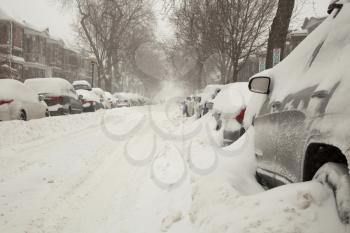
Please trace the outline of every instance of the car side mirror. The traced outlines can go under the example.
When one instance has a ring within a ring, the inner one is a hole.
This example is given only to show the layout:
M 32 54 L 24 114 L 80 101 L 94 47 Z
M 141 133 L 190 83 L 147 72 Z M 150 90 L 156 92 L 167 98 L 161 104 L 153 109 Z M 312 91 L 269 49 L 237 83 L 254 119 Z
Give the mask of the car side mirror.
M 270 90 L 271 79 L 268 77 L 252 77 L 254 78 L 250 79 L 248 87 L 249 87 L 249 90 L 255 93 L 265 94 L 269 94 Z
M 80 100 L 84 99 L 83 98 L 83 95 L 79 95 L 78 98 Z
M 44 101 L 44 96 L 43 95 L 39 95 L 38 98 L 39 102 Z

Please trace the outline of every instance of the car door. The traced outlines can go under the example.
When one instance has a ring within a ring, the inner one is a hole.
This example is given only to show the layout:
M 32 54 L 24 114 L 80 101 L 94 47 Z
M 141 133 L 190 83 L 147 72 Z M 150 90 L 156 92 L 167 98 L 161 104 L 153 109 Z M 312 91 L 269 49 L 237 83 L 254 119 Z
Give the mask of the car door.
M 278 101 L 273 102 L 271 106 L 274 110 L 276 117 L 275 121 L 277 133 L 277 139 L 275 166 L 276 179 L 282 183 L 288 183 L 300 181 L 300 168 L 301 170 L 300 162 L 302 158 L 306 138 L 308 133 L 307 124 L 306 110 L 309 104 L 311 97 L 317 86 L 312 86 L 297 92 L 291 93 L 280 102 Z
M 79 99 L 77 94 L 75 90 L 73 89 L 75 88 L 71 88 L 70 90 L 69 88 L 70 99 L 71 103 L 71 107 L 74 112 L 78 112 L 78 113 L 82 112 L 82 106 Z
M 271 111 L 270 106 L 270 101 L 269 96 L 262 106 L 259 113 L 257 115 L 254 120 L 255 136 L 255 152 L 258 163 L 257 173 L 261 176 L 263 176 L 265 181 L 267 181 L 269 186 L 275 186 L 275 169 L 276 151 L 278 144 L 278 131 L 276 123 L 277 119 L 277 115 Z

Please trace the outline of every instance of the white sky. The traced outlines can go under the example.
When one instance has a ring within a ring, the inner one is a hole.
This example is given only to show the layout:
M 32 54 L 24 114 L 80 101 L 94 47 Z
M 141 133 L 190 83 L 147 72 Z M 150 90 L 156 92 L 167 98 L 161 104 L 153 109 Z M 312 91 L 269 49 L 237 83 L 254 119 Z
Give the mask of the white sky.
M 74 19 L 74 14 L 73 10 L 65 9 L 63 10 L 54 2 L 58 0 L 0 0 L 0 7 L 8 11 L 14 16 L 18 18 L 23 19 L 32 24 L 40 28 L 44 28 L 49 27 L 52 35 L 60 37 L 70 44 L 74 44 L 74 33 L 71 26 Z M 317 16 L 321 16 L 325 15 L 329 0 L 297 0 L 297 2 L 303 2 L 308 1 L 309 3 L 305 5 L 302 11 L 298 15 L 298 19 L 296 23 L 299 27 L 304 17 Z M 163 21 L 164 19 L 160 14 L 158 17 L 158 28 L 157 32 L 161 38 L 166 38 L 171 32 L 171 28 L 169 31 L 168 23 Z M 155 8 L 158 12 L 160 8 L 160 4 L 161 0 L 156 0 L 157 2 Z M 312 3 L 310 2 L 314 2 L 314 8 Z

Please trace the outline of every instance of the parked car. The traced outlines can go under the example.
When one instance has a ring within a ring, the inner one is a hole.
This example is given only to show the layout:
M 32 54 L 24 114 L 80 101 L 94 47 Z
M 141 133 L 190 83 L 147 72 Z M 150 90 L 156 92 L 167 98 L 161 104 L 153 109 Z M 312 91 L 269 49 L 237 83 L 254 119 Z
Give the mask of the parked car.
M 92 89 L 91 85 L 88 81 L 84 80 L 77 80 L 72 83 L 74 84 L 72 84 L 75 90 L 86 90 L 91 91 Z
M 35 92 L 42 97 L 48 106 L 49 111 L 51 116 L 52 116 L 81 113 L 84 110 L 78 96 L 72 85 L 67 80 L 60 78 L 35 78 L 26 80 L 24 84 Z
M 251 95 L 249 91 L 247 82 L 239 82 L 230 84 L 224 86 L 213 101 L 213 114 L 216 121 L 216 130 L 222 130 L 223 134 L 223 147 L 231 144 L 239 138 L 245 131 L 243 125 L 243 121 L 247 105 L 249 102 Z
M 350 6 L 348 2 L 342 1 L 330 7 L 330 16 L 312 33 L 285 59 L 271 70 L 256 75 L 250 79 L 249 85 L 250 91 L 263 94 L 254 98 L 262 103 L 256 108 L 256 114 L 252 117 L 255 130 L 256 154 L 258 162 L 257 174 L 261 182 L 269 187 L 296 182 L 309 181 L 313 179 L 327 185 L 333 189 L 340 218 L 343 223 L 350 224 L 350 177 L 349 173 L 350 157 L 350 81 L 349 77 L 350 73 L 349 59 L 350 55 Z
M 84 112 L 94 112 L 102 108 L 102 105 L 100 104 L 100 100 L 99 98 L 94 92 L 82 89 L 79 89 L 76 91 L 80 98 Z
M 103 107 L 102 108 L 106 109 L 110 109 L 111 107 L 111 105 L 109 101 L 108 101 L 104 91 L 100 88 L 92 88 L 92 91 L 98 96 L 100 101 L 99 100 L 99 105 Z
M 106 95 L 107 100 L 109 103 L 111 107 L 111 108 L 115 108 L 117 105 L 117 98 L 116 98 L 109 92 L 105 92 L 105 97 Z
M 11 120 L 27 120 L 41 118 L 48 116 L 48 110 L 47 106 L 39 97 L 36 93 L 22 83 L 16 80 L 10 79 L 0 79 L 0 121 Z
M 203 116 L 209 112 L 213 107 L 213 101 L 218 93 L 220 92 L 223 87 L 223 85 L 208 85 L 204 88 L 203 92 L 198 95 L 195 102 L 195 111 L 198 119 L 199 118 Z M 198 101 L 199 99 L 199 103 Z

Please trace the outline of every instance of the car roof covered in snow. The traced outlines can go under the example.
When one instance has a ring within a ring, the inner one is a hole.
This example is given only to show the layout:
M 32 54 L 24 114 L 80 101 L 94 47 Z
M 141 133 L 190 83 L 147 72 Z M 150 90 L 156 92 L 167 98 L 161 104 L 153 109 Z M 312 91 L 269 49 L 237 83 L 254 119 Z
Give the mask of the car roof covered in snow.
M 11 79 L 0 79 L 0 100 L 11 100 L 11 99 L 27 101 L 36 102 L 38 102 L 38 96 L 36 93 L 19 81 Z
M 73 82 L 73 86 L 78 85 L 86 85 L 90 87 L 91 89 L 91 85 L 88 81 L 84 80 L 77 80 Z
M 67 80 L 60 78 L 35 78 L 33 79 L 28 79 L 23 83 L 27 86 L 34 90 L 36 93 L 41 94 L 49 94 L 68 95 L 66 96 L 74 95 L 72 92 L 73 87 Z

